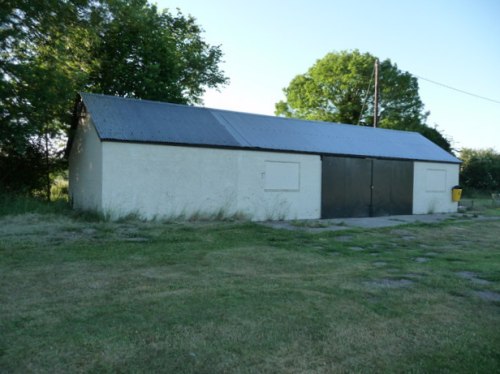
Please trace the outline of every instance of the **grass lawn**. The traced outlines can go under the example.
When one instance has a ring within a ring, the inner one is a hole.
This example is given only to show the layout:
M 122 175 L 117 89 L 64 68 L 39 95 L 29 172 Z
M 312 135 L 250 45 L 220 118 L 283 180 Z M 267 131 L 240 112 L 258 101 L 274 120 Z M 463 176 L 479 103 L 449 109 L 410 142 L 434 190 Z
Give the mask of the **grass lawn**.
M 169 223 L 129 221 L 115 223 L 83 220 L 67 214 L 20 214 L 0 217 L 0 372 L 164 372 L 168 373 L 269 372 L 301 373 L 340 372 L 410 372 L 489 373 L 500 372 L 500 220 L 452 222 L 435 225 L 414 225 L 382 229 L 314 233 L 278 230 L 251 223 Z

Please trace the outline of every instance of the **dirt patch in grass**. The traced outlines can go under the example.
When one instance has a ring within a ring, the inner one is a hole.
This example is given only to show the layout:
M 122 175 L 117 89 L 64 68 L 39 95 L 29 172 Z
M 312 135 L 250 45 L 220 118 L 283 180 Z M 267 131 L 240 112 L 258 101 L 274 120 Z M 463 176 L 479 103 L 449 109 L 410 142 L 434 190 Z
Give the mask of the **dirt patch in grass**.
M 474 291 L 473 293 L 480 298 L 487 301 L 491 301 L 500 302 L 500 293 L 491 291 Z
M 427 274 L 421 273 L 405 273 L 404 276 L 411 279 L 421 279 L 427 276 Z
M 458 277 L 472 281 L 473 283 L 485 285 L 490 284 L 491 282 L 485 279 L 480 278 L 476 273 L 469 271 L 460 271 L 455 273 Z
M 412 235 L 405 235 L 400 238 L 406 241 L 412 241 L 416 240 L 416 237 Z
M 358 252 L 361 251 L 363 251 L 365 250 L 365 248 L 357 246 L 353 246 L 348 248 L 352 251 Z
M 424 255 L 429 257 L 433 257 L 439 255 L 439 253 L 435 252 L 425 252 Z
M 148 228 L 155 224 L 137 221 L 133 226 L 127 223 L 97 222 L 88 222 L 71 219 L 64 216 L 53 214 L 35 214 L 30 214 L 11 216 L 5 216 L 0 219 L 0 237 L 15 243 L 21 241 L 27 244 L 50 245 L 55 245 L 89 241 L 100 241 L 104 240 L 111 241 L 145 242 L 151 239 L 150 237 L 144 237 L 144 232 L 154 235 Z
M 390 230 L 390 234 L 393 236 L 402 238 L 410 236 L 413 237 L 413 233 L 410 231 L 406 229 L 392 229 L 394 230 Z
M 369 281 L 364 282 L 364 284 L 370 287 L 379 288 L 403 288 L 408 287 L 414 284 L 414 280 L 404 279 L 393 279 L 383 278 L 385 279 L 381 279 Z

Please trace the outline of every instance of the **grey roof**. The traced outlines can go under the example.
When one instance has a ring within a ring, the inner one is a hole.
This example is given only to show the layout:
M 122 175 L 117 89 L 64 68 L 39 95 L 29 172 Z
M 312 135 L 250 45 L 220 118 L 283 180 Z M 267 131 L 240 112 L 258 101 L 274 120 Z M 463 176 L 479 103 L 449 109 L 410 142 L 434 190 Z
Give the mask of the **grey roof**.
M 159 102 L 85 93 L 80 94 L 91 117 L 101 140 L 116 141 L 158 143 L 215 147 L 224 147 L 321 154 L 404 159 L 453 163 L 460 163 L 459 160 L 418 133 L 332 123 L 294 119 L 235 112 Z

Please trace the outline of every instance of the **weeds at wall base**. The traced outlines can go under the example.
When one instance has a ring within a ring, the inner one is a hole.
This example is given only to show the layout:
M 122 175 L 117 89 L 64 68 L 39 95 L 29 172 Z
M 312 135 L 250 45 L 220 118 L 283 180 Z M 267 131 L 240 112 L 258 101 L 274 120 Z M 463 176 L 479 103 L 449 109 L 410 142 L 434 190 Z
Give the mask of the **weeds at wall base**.
M 68 203 L 64 198 L 49 202 L 45 200 L 25 195 L 17 195 L 9 193 L 0 193 L 0 216 L 25 214 L 26 213 L 51 214 L 70 214 L 71 209 Z
M 220 209 L 214 212 L 207 212 L 199 211 L 189 215 L 182 213 L 176 215 L 166 216 L 158 216 L 148 219 L 143 216 L 138 212 L 134 212 L 124 215 L 118 217 L 110 212 L 99 212 L 88 210 L 73 209 L 68 201 L 67 196 L 59 199 L 55 200 L 49 202 L 41 198 L 25 195 L 6 193 L 0 193 L 0 217 L 11 215 L 17 215 L 29 213 L 38 214 L 58 214 L 67 216 L 77 220 L 89 222 L 109 222 L 114 221 L 118 223 L 135 222 L 139 221 L 143 222 L 147 221 L 168 223 L 171 222 L 199 222 L 222 221 L 230 222 L 239 221 L 249 221 L 250 217 L 246 214 L 240 211 L 231 213 L 224 209 Z

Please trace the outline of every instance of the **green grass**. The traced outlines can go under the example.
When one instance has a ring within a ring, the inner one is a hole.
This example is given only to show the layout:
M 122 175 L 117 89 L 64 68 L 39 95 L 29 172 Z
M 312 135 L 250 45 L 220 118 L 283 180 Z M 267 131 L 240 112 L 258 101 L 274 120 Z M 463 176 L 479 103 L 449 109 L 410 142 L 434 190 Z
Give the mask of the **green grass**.
M 477 197 L 465 198 L 461 199 L 461 205 L 466 206 L 468 214 L 488 216 L 500 216 L 500 207 L 497 203 L 492 200 L 491 196 L 487 197 L 483 196 L 481 197 Z
M 187 223 L 83 221 L 69 214 L 28 213 L 0 217 L 0 372 L 163 372 L 196 373 L 238 372 L 268 373 L 337 372 L 408 372 L 491 373 L 500 371 L 500 302 L 494 299 L 500 295 L 500 221 L 447 222 L 437 225 L 414 225 L 372 230 L 351 230 L 313 234 L 302 231 L 276 230 L 253 223 L 231 222 L 199 222 Z
M 12 215 L 28 213 L 51 214 L 61 213 L 62 214 L 66 214 L 70 212 L 69 205 L 66 199 L 59 199 L 55 201 L 48 202 L 41 198 L 34 198 L 29 196 L 9 194 L 7 193 L 0 193 L 0 217 L 8 215 Z

